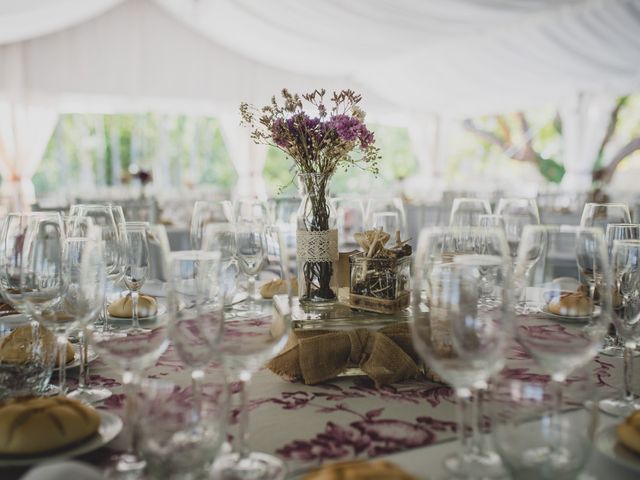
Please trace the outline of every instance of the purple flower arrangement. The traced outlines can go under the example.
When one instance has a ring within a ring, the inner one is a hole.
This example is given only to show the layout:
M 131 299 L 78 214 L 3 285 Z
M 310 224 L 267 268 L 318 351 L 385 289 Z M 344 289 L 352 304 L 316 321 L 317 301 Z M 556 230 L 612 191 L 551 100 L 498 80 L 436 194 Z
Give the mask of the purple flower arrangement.
M 273 146 L 281 150 L 294 160 L 297 173 L 315 173 L 330 176 L 340 167 L 358 166 L 374 173 L 378 172 L 377 161 L 379 157 L 374 135 L 366 126 L 364 122 L 365 113 L 358 106 L 361 96 L 350 90 L 334 92 L 328 104 L 325 100 L 326 90 L 319 90 L 303 95 L 293 94 L 284 88 L 282 95 L 283 103 L 279 103 L 274 95 L 270 104 L 258 109 L 246 103 L 241 103 L 240 110 L 243 124 L 252 128 L 251 136 L 255 142 Z M 309 109 L 313 114 L 306 113 L 304 101 Z

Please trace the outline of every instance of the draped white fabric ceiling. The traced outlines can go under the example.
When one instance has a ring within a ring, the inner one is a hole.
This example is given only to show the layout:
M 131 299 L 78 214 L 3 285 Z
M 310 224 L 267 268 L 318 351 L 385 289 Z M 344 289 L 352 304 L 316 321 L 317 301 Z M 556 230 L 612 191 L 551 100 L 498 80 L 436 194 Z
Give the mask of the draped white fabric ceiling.
M 147 102 L 188 102 L 203 108 L 231 111 L 241 99 L 262 102 L 284 85 L 294 89 L 356 87 L 366 95 L 368 110 L 382 114 L 414 112 L 441 112 L 451 115 L 487 113 L 560 100 L 579 91 L 624 93 L 640 89 L 640 1 L 631 0 L 247 0 L 0 0 L 0 94 L 61 101 L 78 108 L 125 107 Z M 110 97 L 103 105 L 96 103 L 103 95 Z M 123 99 L 120 105 L 112 101 L 116 97 Z

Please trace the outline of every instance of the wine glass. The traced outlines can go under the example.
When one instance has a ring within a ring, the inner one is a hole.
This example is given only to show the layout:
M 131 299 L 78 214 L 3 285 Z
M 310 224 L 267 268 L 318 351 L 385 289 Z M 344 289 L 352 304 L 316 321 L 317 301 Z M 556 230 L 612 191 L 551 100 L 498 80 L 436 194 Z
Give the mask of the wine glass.
M 618 336 L 622 341 L 624 349 L 623 357 L 624 361 L 623 379 L 624 383 L 621 397 L 604 399 L 600 401 L 599 406 L 604 412 L 617 416 L 628 416 L 635 410 L 640 408 L 640 401 L 634 394 L 632 390 L 632 366 L 636 347 L 640 339 L 640 240 L 618 240 L 614 241 L 612 253 L 612 267 L 614 284 L 613 315 L 613 321 Z
M 374 214 L 378 212 L 396 212 L 398 216 L 398 227 L 401 232 L 401 235 L 404 239 L 407 235 L 407 228 L 406 213 L 402 199 L 398 197 L 385 197 L 381 198 L 369 198 L 367 202 L 365 213 L 365 221 L 364 223 L 366 228 L 373 228 L 374 220 Z
M 237 288 L 238 264 L 236 257 L 237 249 L 235 224 L 231 223 L 219 223 L 207 225 L 204 232 L 202 242 L 203 251 L 220 252 L 221 272 L 221 278 L 225 307 L 230 306 L 233 304 Z
M 519 243 L 522 236 L 522 231 L 526 225 L 536 225 L 540 224 L 540 218 L 537 205 L 535 199 L 517 198 L 501 198 L 498 203 L 496 214 L 502 216 L 511 257 L 514 264 L 517 256 Z
M 457 198 L 454 199 L 450 215 L 449 226 L 467 227 L 472 226 L 479 226 L 479 215 L 491 214 L 491 207 L 488 199 L 465 198 Z
M 211 224 L 234 222 L 233 204 L 229 201 L 195 201 L 190 227 L 190 235 L 191 247 L 194 249 L 202 249 L 203 234 L 206 227 Z
M 147 277 L 149 268 L 149 249 L 147 235 L 147 224 L 143 222 L 126 222 L 124 225 L 124 230 L 123 234 L 125 243 L 125 247 L 123 258 L 124 283 L 128 290 L 132 301 L 132 323 L 134 329 L 140 328 L 140 322 L 138 309 L 139 297 L 139 292 L 143 285 Z
M 133 401 L 142 372 L 147 368 L 153 365 L 166 349 L 169 343 L 167 329 L 167 316 L 159 311 L 158 314 L 144 318 L 142 325 L 140 318 L 137 322 L 133 318 L 112 318 L 109 329 L 104 329 L 94 323 L 87 325 L 86 330 L 89 340 L 98 354 L 109 364 L 122 372 L 122 382 L 126 397 L 125 412 L 125 422 L 131 432 L 131 440 L 127 451 L 117 456 L 114 468 L 118 473 L 135 474 L 144 470 L 145 463 L 137 454 L 137 440 L 136 405 Z M 142 228 L 133 228 L 128 226 L 124 228 L 128 231 L 136 230 L 136 233 L 128 236 L 126 263 L 125 280 L 135 289 L 145 275 L 145 267 L 149 271 L 168 272 L 167 252 L 163 249 L 158 249 L 157 255 L 149 256 L 147 252 L 146 267 L 144 262 L 146 241 L 141 232 Z M 149 264 L 155 261 L 161 265 Z
M 248 299 L 247 310 L 240 314 L 248 316 L 261 312 L 256 302 L 258 299 L 256 284 L 257 277 L 262 267 L 266 256 L 265 235 L 265 227 L 263 223 L 259 222 L 249 222 L 241 221 L 236 224 L 236 233 L 237 255 L 241 271 L 248 277 Z
M 61 302 L 63 295 L 63 260 L 65 256 L 64 249 L 64 226 L 60 214 L 49 216 L 32 216 L 29 220 L 25 233 L 22 252 L 21 285 L 23 302 L 29 315 L 44 327 L 52 331 L 56 337 L 58 355 L 59 375 L 59 386 L 61 395 L 66 392 L 66 349 L 68 340 L 67 335 L 78 323 L 78 319 L 64 311 Z
M 631 223 L 631 218 L 628 205 L 624 203 L 586 203 L 583 209 L 580 225 L 584 227 L 600 227 L 606 234 L 606 229 L 609 224 Z M 619 345 L 614 331 L 605 337 L 604 344 L 600 353 L 610 356 L 615 356 L 620 357 L 623 353 L 623 347 Z M 595 285 L 593 280 L 590 276 L 585 276 L 585 280 L 591 289 L 595 289 Z
M 563 384 L 570 374 L 586 364 L 596 355 L 608 328 L 611 318 L 611 278 L 603 231 L 598 228 L 589 228 L 570 226 L 525 226 L 514 275 L 521 278 L 530 267 L 531 251 L 538 251 L 537 260 L 533 266 L 535 282 L 530 291 L 537 299 L 542 316 L 516 315 L 517 339 L 527 353 L 531 356 L 553 380 L 554 404 L 553 420 L 548 428 L 556 429 L 558 439 L 562 432 Z M 561 283 L 553 280 L 559 277 L 572 277 L 577 280 L 580 275 L 589 275 L 599 287 L 600 297 L 599 305 L 594 304 L 593 291 L 566 291 Z M 565 457 L 559 456 L 553 459 L 557 468 L 561 469 L 563 461 L 570 465 L 574 460 L 569 456 Z
M 580 224 L 583 227 L 598 227 L 605 231 L 607 225 L 611 223 L 631 223 L 631 218 L 628 205 L 624 203 L 586 203 L 583 209 Z
M 270 223 L 270 217 L 268 208 L 265 202 L 254 198 L 240 198 L 235 201 L 233 205 L 234 211 L 233 221 L 238 222 L 248 222 L 252 223 L 259 222 L 266 224 Z
M 82 342 L 80 348 L 80 359 L 81 367 L 79 385 L 74 391 L 70 392 L 68 396 L 87 403 L 96 403 L 111 396 L 111 391 L 107 389 L 90 387 L 86 377 L 88 371 L 86 364 L 88 351 L 88 340 L 82 329 L 88 324 L 94 322 L 103 305 L 106 278 L 101 237 L 100 232 L 96 236 L 82 237 L 70 237 L 65 240 L 65 244 L 63 260 L 63 283 L 62 310 L 77 319 L 80 325 L 82 333 Z
M 221 371 L 217 370 L 208 374 L 203 396 L 199 400 L 193 389 L 166 379 L 146 379 L 142 383 L 137 396 L 138 405 L 141 405 L 140 450 L 147 463 L 148 476 L 154 480 L 197 479 L 207 479 L 212 465 L 225 438 L 229 406 L 229 394 Z M 200 414 L 197 418 L 191 414 L 197 403 L 201 403 Z
M 483 227 L 491 227 L 498 228 L 504 230 L 505 227 L 504 222 L 502 215 L 494 214 L 483 214 L 478 217 L 478 226 Z
M 214 473 L 216 478 L 227 479 L 251 478 L 264 480 L 285 479 L 286 468 L 283 462 L 274 456 L 263 453 L 250 451 L 248 429 L 248 385 L 254 373 L 263 367 L 264 363 L 278 353 L 284 346 L 288 338 L 290 323 L 289 315 L 282 315 L 275 313 L 249 317 L 225 318 L 223 337 L 219 344 L 219 350 L 222 360 L 231 376 L 240 382 L 241 401 L 238 440 L 239 444 L 237 451 L 220 457 L 214 464 Z M 282 233 L 275 229 L 271 229 L 272 234 L 277 236 L 279 245 L 281 274 L 286 283 L 290 285 L 288 266 L 290 261 Z
M 456 394 L 460 422 L 457 430 L 462 450 L 446 459 L 445 466 L 457 476 L 469 478 L 482 468 L 485 459 L 482 453 L 473 448 L 467 436 L 472 429 L 467 424 L 467 415 L 474 389 L 484 389 L 492 376 L 501 370 L 505 360 L 505 354 L 512 332 L 511 327 L 510 266 L 504 232 L 495 228 L 450 228 L 424 229 L 420 234 L 414 269 L 414 281 L 412 337 L 417 352 L 434 371 L 453 386 Z M 493 288 L 489 294 L 485 285 L 487 272 L 491 273 Z M 466 249 L 472 243 L 459 240 L 468 237 L 475 238 L 474 248 Z M 492 302 L 485 301 L 486 294 L 494 297 Z
M 223 301 L 220 280 L 220 253 L 200 251 L 182 251 L 171 254 L 169 264 L 169 293 L 168 300 L 169 318 L 169 336 L 180 360 L 191 368 L 193 400 L 193 413 L 195 418 L 200 418 L 202 411 L 202 385 L 201 380 L 204 376 L 204 369 L 214 357 L 218 343 L 222 335 L 223 322 Z
M 636 240 L 640 239 L 640 224 L 626 223 L 614 223 L 606 225 L 605 238 L 607 245 L 607 250 L 611 258 L 613 250 L 614 242 L 618 240 Z
M 400 220 L 397 212 L 375 212 L 372 216 L 372 226 L 374 229 L 378 229 L 382 228 L 383 231 L 388 233 L 393 241 L 396 236 L 396 232 L 400 231 Z
M 553 385 L 542 380 L 521 380 L 505 379 L 495 382 L 493 399 L 493 433 L 494 443 L 513 479 L 546 479 L 551 480 L 576 478 L 589 460 L 594 434 L 598 426 L 598 412 L 592 402 L 588 403 L 593 397 L 595 389 L 590 374 L 572 375 L 572 383 L 567 386 L 565 394 L 573 410 L 559 419 L 554 417 L 554 396 L 552 390 Z M 548 428 L 555 424 L 556 428 Z

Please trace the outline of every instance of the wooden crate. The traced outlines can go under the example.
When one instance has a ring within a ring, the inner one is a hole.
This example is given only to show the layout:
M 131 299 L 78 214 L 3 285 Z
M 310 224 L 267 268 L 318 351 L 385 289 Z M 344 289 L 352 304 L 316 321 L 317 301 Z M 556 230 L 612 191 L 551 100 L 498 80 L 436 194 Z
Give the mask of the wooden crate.
M 379 313 L 388 314 L 401 311 L 408 307 L 410 303 L 410 295 L 408 292 L 404 292 L 395 299 L 384 299 L 368 296 L 359 295 L 351 293 L 349 295 L 349 304 L 352 308 Z

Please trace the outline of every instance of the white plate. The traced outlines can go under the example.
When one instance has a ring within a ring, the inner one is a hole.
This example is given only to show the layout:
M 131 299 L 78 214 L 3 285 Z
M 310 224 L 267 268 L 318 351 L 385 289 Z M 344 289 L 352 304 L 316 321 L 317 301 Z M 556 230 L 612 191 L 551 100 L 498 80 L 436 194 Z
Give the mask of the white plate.
M 550 317 L 559 319 L 568 322 L 586 322 L 590 320 L 594 317 L 598 317 L 601 312 L 601 306 L 594 306 L 593 316 L 578 316 L 560 315 L 550 312 L 547 305 L 543 305 L 545 306 L 540 307 L 540 312 Z
M 224 307 L 228 307 L 242 302 L 248 298 L 248 294 L 246 291 L 242 290 L 235 293 L 233 298 L 231 302 L 225 303 Z
M 151 321 L 162 315 L 166 313 L 167 309 L 165 305 L 161 303 L 157 303 L 157 313 L 154 315 L 146 317 L 139 317 L 139 322 L 146 322 Z M 108 314 L 108 321 L 116 323 L 123 322 L 131 322 L 131 317 L 125 318 L 127 317 L 116 317 Z
M 598 432 L 595 439 L 595 446 L 599 452 L 614 462 L 625 467 L 635 471 L 640 472 L 640 455 L 628 449 L 618 442 L 616 425 L 611 425 Z
M 123 427 L 123 423 L 118 415 L 101 410 L 97 410 L 101 418 L 101 423 L 98 433 L 89 439 L 80 444 L 65 450 L 47 454 L 17 457 L 12 457 L 0 456 L 0 467 L 8 467 L 27 466 L 45 462 L 70 458 L 85 454 L 102 447 L 106 445 L 111 441 L 119 434 Z
M 80 365 L 79 345 L 74 345 L 75 354 L 73 361 L 66 365 L 67 370 L 79 367 Z M 88 354 L 87 363 L 92 363 L 98 358 L 98 354 L 89 347 Z M 56 365 L 54 371 L 60 370 Z

